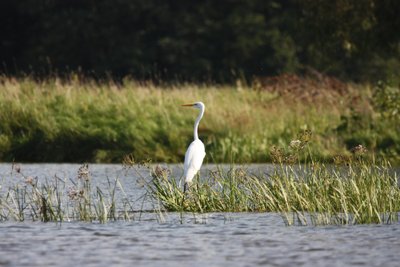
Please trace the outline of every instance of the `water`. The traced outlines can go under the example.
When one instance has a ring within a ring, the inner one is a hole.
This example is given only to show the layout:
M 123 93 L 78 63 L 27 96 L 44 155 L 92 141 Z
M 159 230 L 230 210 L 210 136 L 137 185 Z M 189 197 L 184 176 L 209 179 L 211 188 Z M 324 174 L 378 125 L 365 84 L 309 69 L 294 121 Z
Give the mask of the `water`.
M 146 266 L 315 266 L 400 266 L 400 224 L 382 225 L 333 226 L 325 227 L 304 226 L 286 227 L 282 219 L 278 214 L 268 213 L 214 213 L 201 215 L 185 214 L 182 219 L 178 213 L 167 213 L 161 218 L 154 214 L 144 214 L 140 221 L 122 222 L 112 222 L 105 224 L 72 222 L 59 224 L 53 223 L 24 222 L 20 223 L 9 221 L 0 223 L 0 266 Z M 112 165 L 91 165 L 91 172 L 93 176 L 100 184 L 106 175 L 110 177 L 119 176 L 129 194 L 136 197 L 140 190 L 136 185 L 131 173 L 122 170 L 120 166 Z M 21 169 L 24 174 L 50 178 L 55 175 L 69 179 L 75 177 L 79 165 L 51 165 L 42 164 L 38 165 L 22 165 Z M 0 177 L 6 181 L 5 177 L 11 177 L 11 164 L 0 164 Z M 173 171 L 178 173 L 180 166 L 173 166 Z M 14 174 L 13 179 L 22 179 Z M 252 169 L 264 168 L 259 165 Z

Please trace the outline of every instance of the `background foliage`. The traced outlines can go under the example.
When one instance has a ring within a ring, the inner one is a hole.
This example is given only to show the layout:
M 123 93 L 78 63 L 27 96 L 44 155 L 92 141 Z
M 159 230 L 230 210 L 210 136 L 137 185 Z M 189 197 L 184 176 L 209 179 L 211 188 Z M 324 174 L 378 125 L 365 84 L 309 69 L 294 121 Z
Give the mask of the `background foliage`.
M 189 1 L 179 0 L 171 1 L 149 0 L 98 0 L 94 1 L 84 0 L 57 1 L 53 0 L 5 0 L 0 2 L 0 53 L 1 71 L 9 75 L 28 73 L 37 75 L 58 74 L 78 71 L 98 77 L 110 76 L 115 77 L 131 76 L 137 79 L 148 79 L 204 81 L 220 81 L 224 82 L 243 77 L 266 76 L 289 72 L 299 73 L 311 68 L 327 74 L 354 81 L 375 81 L 379 79 L 395 79 L 399 74 L 400 60 L 400 36 L 397 31 L 400 27 L 400 2 L 395 0 L 293 0 L 277 1 L 253 0 Z
M 400 88 L 381 83 L 379 91 L 367 86 L 356 86 L 347 88 L 345 93 L 335 90 L 337 85 L 305 79 L 293 79 L 294 87 L 288 81 L 291 77 L 284 77 L 276 86 L 276 91 L 270 91 L 268 87 L 211 86 L 183 84 L 171 86 L 143 84 L 127 79 L 122 84 L 111 83 L 81 82 L 76 77 L 66 82 L 60 79 L 50 79 L 40 82 L 27 78 L 14 79 L 0 77 L 0 161 L 51 162 L 120 162 L 125 155 L 132 153 L 137 160 L 153 159 L 158 162 L 182 162 L 187 147 L 193 139 L 193 123 L 199 111 L 181 107 L 181 104 L 200 99 L 206 104 L 206 111 L 199 128 L 199 135 L 206 147 L 207 154 L 205 162 L 228 162 L 233 163 L 270 162 L 274 146 L 285 154 L 292 140 L 303 139 L 299 134 L 305 131 L 313 132 L 308 148 L 314 159 L 332 162 L 337 155 L 349 155 L 354 147 L 361 145 L 368 149 L 368 155 L 378 158 L 385 157 L 398 165 L 400 161 L 400 127 L 399 118 Z

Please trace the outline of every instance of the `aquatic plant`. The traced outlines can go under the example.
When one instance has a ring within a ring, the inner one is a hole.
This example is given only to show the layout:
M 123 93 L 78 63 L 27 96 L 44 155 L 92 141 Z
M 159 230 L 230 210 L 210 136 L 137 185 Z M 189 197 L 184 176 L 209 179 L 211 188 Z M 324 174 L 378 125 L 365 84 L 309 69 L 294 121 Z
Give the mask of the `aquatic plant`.
M 239 165 L 233 165 L 229 168 L 217 167 L 205 175 L 198 176 L 187 191 L 183 192 L 183 182 L 177 177 L 172 177 L 172 173 L 168 168 L 152 164 L 150 160 L 137 162 L 131 154 L 124 158 L 123 165 L 127 171 L 133 171 L 139 185 L 145 189 L 144 195 L 136 197 L 142 201 L 141 208 L 133 208 L 132 196 L 128 197 L 118 178 L 105 180 L 102 186 L 96 185 L 91 176 L 89 164 L 84 164 L 78 169 L 76 177 L 69 179 L 55 176 L 51 179 L 41 179 L 26 175 L 18 164 L 12 167 L 15 183 L 6 188 L 0 186 L 0 220 L 56 222 L 71 221 L 80 221 L 105 223 L 111 220 L 135 220 L 134 214 L 138 214 L 138 220 L 143 213 L 152 212 L 162 223 L 165 212 L 193 213 L 222 212 L 270 212 L 279 213 L 287 225 L 301 225 L 360 224 L 373 223 L 388 224 L 398 221 L 400 209 L 400 189 L 396 173 L 387 161 L 375 162 L 369 160 L 367 156 L 368 151 L 363 145 L 358 145 L 351 150 L 351 154 L 337 155 L 334 164 L 317 163 L 309 155 L 308 147 L 312 134 L 308 131 L 303 131 L 286 147 L 273 147 L 270 151 L 274 164 L 272 169 L 265 173 L 254 172 Z M 143 202 L 150 202 L 154 208 L 145 210 Z
M 220 168 L 209 173 L 208 177 L 202 177 L 196 180 L 194 184 L 186 194 L 182 191 L 182 183 L 175 178 L 169 176 L 167 171 L 153 171 L 153 178 L 148 185 L 148 191 L 155 201 L 159 201 L 166 210 L 182 212 L 277 212 L 281 214 L 286 224 L 312 224 L 316 225 L 335 224 L 391 223 L 398 220 L 400 209 L 400 190 L 396 175 L 388 162 L 384 161 L 379 164 L 364 159 L 366 150 L 363 146 L 354 147 L 352 156 L 337 156 L 335 165 L 327 165 L 312 161 L 302 164 L 298 161 L 299 154 L 306 145 L 309 133 L 304 133 L 302 139 L 291 141 L 292 153 L 284 154 L 283 149 L 274 148 L 270 151 L 275 161 L 273 172 L 262 174 L 251 173 L 242 168 L 233 166 L 227 171 Z
M 12 219 L 18 221 L 32 220 L 31 221 L 53 222 L 74 221 L 76 220 L 89 222 L 96 221 L 103 223 L 113 220 L 121 219 L 128 220 L 133 219 L 133 205 L 126 195 L 119 180 L 107 178 L 107 185 L 104 190 L 99 186 L 93 186 L 88 164 L 83 164 L 79 169 L 77 173 L 77 177 L 68 181 L 55 176 L 51 179 L 46 179 L 42 182 L 36 177 L 28 176 L 24 175 L 21 169 L 18 165 L 13 165 L 13 169 L 18 178 L 22 179 L 22 183 L 18 182 L 12 185 L 8 188 L 0 192 L 0 220 L 7 220 Z M 118 202 L 116 196 L 117 191 L 121 195 Z M 72 184 L 69 188 L 66 184 Z

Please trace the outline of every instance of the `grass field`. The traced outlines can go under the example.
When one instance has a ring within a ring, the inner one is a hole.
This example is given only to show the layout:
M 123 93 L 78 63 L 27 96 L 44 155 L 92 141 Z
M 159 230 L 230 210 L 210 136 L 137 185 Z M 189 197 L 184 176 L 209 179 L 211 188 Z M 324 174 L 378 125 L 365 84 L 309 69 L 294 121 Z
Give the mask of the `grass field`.
M 335 86 L 304 80 L 274 82 L 272 87 L 261 82 L 245 85 L 239 82 L 235 85 L 195 85 L 191 84 L 157 85 L 150 83 L 140 83 L 127 79 L 120 83 L 83 81 L 73 76 L 66 81 L 56 78 L 50 78 L 39 83 L 31 78 L 0 77 L 0 161 L 56 162 L 120 162 L 126 154 L 133 153 L 137 159 L 151 158 L 159 162 L 182 162 L 186 148 L 192 139 L 193 124 L 197 114 L 196 110 L 184 109 L 179 105 L 202 100 L 206 106 L 205 116 L 200 124 L 199 134 L 206 146 L 206 162 L 271 162 L 271 149 L 275 146 L 285 151 L 290 141 L 298 139 L 298 134 L 306 130 L 313 132 L 309 149 L 315 160 L 331 161 L 336 154 L 349 154 L 350 149 L 360 144 L 366 147 L 373 156 L 386 158 L 394 163 L 400 162 L 400 135 L 398 110 L 400 96 L 398 87 L 383 86 L 379 90 L 369 86 L 345 85 L 345 91 L 335 90 Z

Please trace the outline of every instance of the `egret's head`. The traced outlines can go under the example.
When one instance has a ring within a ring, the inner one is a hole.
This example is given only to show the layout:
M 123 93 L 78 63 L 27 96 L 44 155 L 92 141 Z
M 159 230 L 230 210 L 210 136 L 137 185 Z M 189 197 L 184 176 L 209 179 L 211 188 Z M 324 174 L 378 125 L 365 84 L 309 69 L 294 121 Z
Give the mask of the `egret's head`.
M 185 104 L 181 106 L 189 107 L 193 107 L 199 109 L 203 109 L 204 111 L 205 105 L 201 102 L 196 102 L 192 104 Z

